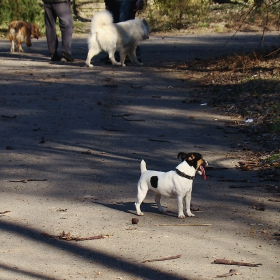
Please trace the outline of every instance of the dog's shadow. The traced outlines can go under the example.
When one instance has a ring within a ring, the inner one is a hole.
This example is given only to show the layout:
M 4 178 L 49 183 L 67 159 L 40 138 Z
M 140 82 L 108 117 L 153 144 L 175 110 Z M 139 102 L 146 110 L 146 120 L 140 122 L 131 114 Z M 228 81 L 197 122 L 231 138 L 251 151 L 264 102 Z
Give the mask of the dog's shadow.
M 107 207 L 111 209 L 116 210 L 127 213 L 132 214 L 137 216 L 134 202 L 122 202 L 108 203 L 104 203 L 96 201 L 92 202 L 95 204 L 101 205 L 105 207 Z M 176 217 L 177 215 L 178 214 L 167 210 L 162 213 L 160 213 L 157 207 L 156 203 L 148 203 L 142 202 L 141 206 L 141 210 L 142 210 L 144 214 L 149 214 L 149 213 L 162 215 L 172 216 Z

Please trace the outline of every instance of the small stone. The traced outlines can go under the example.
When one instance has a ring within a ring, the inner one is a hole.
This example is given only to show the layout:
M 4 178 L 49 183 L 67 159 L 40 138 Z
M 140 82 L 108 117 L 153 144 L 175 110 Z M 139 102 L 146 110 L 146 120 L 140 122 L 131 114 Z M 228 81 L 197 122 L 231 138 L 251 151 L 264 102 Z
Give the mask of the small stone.
M 132 224 L 138 224 L 139 220 L 136 218 L 132 218 Z

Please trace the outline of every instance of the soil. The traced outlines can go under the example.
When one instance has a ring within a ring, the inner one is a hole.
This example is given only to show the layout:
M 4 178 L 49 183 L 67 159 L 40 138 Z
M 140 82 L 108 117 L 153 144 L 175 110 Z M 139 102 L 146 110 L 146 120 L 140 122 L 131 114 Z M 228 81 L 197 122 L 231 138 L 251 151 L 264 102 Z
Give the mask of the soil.
M 269 51 L 280 43 L 278 33 L 268 33 L 264 44 L 259 44 L 262 33 L 231 34 L 178 35 L 154 35 L 141 45 L 143 67 L 129 65 L 122 68 L 101 62 L 102 54 L 93 59 L 94 68 L 84 67 L 87 50 L 85 35 L 73 38 L 74 63 L 51 63 L 48 56 L 45 37 L 34 42 L 32 48 L 25 48 L 25 53 L 9 54 L 9 40 L 0 40 L 1 89 L 0 93 L 1 153 L 0 161 L 1 177 L 0 215 L 1 241 L 0 274 L 2 280 L 9 279 L 172 279 L 209 280 L 235 269 L 232 279 L 277 279 L 279 272 L 279 177 L 272 164 L 262 164 L 271 152 L 277 152 L 277 134 L 270 146 L 253 140 L 246 129 L 248 116 L 235 109 L 245 103 L 234 99 L 230 108 L 220 102 L 220 95 L 213 97 L 208 78 L 213 71 L 210 61 L 217 58 L 242 55 L 256 51 Z M 152 194 L 148 195 L 142 207 L 145 216 L 136 217 L 134 204 L 141 159 L 145 159 L 148 168 L 163 171 L 173 170 L 178 164 L 177 153 L 199 151 L 209 163 L 206 182 L 198 174 L 194 182 L 192 201 L 195 218 L 177 219 L 177 204 L 175 199 L 162 198 L 166 213 L 158 213 Z M 247 266 L 214 263 L 218 259 L 261 265 Z M 205 71 L 199 62 L 204 61 L 211 71 Z M 218 91 L 229 89 L 221 85 Z M 229 76 L 218 76 L 228 80 Z M 279 64 L 273 67 L 279 71 Z

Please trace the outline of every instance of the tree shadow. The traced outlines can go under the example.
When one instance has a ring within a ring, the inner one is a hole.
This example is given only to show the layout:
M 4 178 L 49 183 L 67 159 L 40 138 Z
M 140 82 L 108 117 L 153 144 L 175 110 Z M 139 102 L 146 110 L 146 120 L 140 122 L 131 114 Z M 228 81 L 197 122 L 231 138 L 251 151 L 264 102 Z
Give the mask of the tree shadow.
M 171 274 L 154 269 L 143 264 L 136 263 L 130 262 L 124 259 L 119 256 L 114 256 L 80 246 L 76 243 L 72 243 L 65 241 L 57 239 L 51 239 L 42 235 L 42 233 L 35 229 L 29 228 L 12 222 L 0 221 L 0 228 L 2 232 L 6 232 L 9 234 L 15 234 L 31 240 L 37 242 L 41 243 L 54 248 L 55 249 L 60 249 L 71 254 L 81 257 L 87 261 L 92 261 L 106 267 L 119 271 L 127 273 L 133 276 L 141 277 L 152 280 L 156 279 L 185 280 L 189 279 L 186 277 L 182 277 Z M 38 279 L 48 279 L 50 280 L 54 278 L 38 273 L 34 274 L 33 272 L 15 269 L 5 265 L 0 265 L 4 269 L 16 272 L 22 275 L 27 275 L 40 278 Z

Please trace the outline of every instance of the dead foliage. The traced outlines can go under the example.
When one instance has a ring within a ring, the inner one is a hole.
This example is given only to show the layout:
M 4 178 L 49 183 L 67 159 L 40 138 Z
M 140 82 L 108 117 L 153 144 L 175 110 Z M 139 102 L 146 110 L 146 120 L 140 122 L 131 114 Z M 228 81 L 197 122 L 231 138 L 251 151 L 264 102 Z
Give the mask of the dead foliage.
M 203 100 L 208 100 L 208 104 L 221 114 L 232 115 L 234 119 L 228 126 L 236 128 L 246 134 L 247 142 L 240 143 L 235 147 L 248 155 L 246 159 L 242 160 L 237 168 L 245 171 L 264 167 L 274 169 L 279 180 L 280 172 L 280 49 L 275 49 L 268 52 L 263 52 L 240 55 L 236 54 L 234 55 L 210 59 L 199 59 L 175 66 L 178 69 L 183 70 L 183 76 L 186 80 L 191 81 L 198 86 L 199 97 L 203 96 Z M 269 161 L 269 157 L 274 157 L 274 160 Z M 255 149 L 251 147 L 255 145 Z

